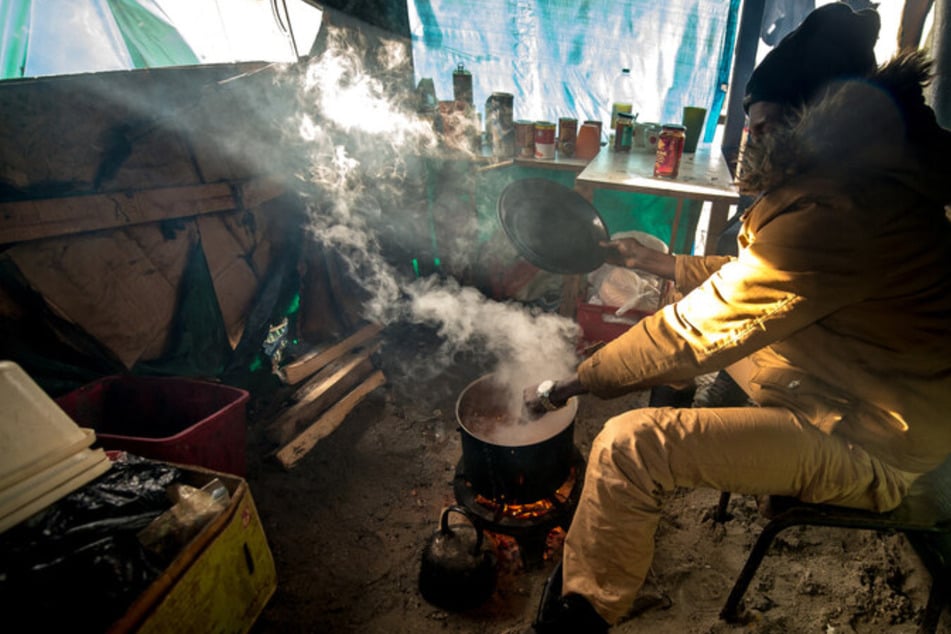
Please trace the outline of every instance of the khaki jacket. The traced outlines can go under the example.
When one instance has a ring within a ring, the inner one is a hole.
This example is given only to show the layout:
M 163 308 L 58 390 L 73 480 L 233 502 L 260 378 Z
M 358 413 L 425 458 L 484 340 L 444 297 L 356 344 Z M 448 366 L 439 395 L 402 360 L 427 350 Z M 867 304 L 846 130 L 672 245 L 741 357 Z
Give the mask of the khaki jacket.
M 677 256 L 675 281 L 684 298 L 643 320 L 578 366 L 581 383 L 595 395 L 610 397 L 653 386 L 684 381 L 749 357 L 755 367 L 749 391 L 760 405 L 787 407 L 827 433 L 840 434 L 896 468 L 913 472 L 927 472 L 951 453 L 951 228 L 942 206 L 951 198 L 947 190 L 935 192 L 932 187 L 945 179 L 924 172 L 949 165 L 928 166 L 920 154 L 896 144 L 890 152 L 868 152 L 869 160 L 838 169 L 832 164 L 810 165 L 779 181 L 744 213 L 737 257 Z M 875 130 L 875 121 L 861 121 Z

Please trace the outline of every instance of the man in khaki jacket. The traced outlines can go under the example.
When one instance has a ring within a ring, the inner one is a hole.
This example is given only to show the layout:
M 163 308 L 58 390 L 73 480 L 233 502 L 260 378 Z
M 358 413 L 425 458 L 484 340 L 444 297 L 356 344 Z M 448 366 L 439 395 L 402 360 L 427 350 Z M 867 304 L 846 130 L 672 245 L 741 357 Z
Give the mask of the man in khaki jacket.
M 583 493 L 566 537 L 562 566 L 550 578 L 535 627 L 538 632 L 598 632 L 625 616 L 649 570 L 663 495 L 679 487 L 706 487 L 743 494 L 793 496 L 806 501 L 880 511 L 894 509 L 919 475 L 938 466 L 951 452 L 951 231 L 945 208 L 951 200 L 951 134 L 939 127 L 921 95 L 930 66 L 921 55 L 907 54 L 876 69 L 872 50 L 878 31 L 878 17 L 835 3 L 819 8 L 762 61 L 746 87 L 751 139 L 744 154 L 740 187 L 761 195 L 744 214 L 737 257 L 662 255 L 627 241 L 613 242 L 613 263 L 673 277 L 684 298 L 638 324 L 580 364 L 575 376 L 526 389 L 526 406 L 537 411 L 561 405 L 571 396 L 589 392 L 605 399 L 731 367 L 756 406 L 736 408 L 648 408 L 626 412 L 608 421 L 591 448 Z

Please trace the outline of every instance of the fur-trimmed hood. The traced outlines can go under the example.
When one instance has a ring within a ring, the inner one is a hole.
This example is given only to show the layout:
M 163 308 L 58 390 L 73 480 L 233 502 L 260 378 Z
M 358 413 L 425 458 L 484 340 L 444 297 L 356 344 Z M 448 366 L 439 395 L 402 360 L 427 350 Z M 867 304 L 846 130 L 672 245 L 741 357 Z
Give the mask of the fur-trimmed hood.
M 760 142 L 749 142 L 744 151 L 740 180 L 741 191 L 754 194 L 771 190 L 805 175 L 833 175 L 860 186 L 870 178 L 889 178 L 915 190 L 928 199 L 944 205 L 951 203 L 951 132 L 938 126 L 933 112 L 925 103 L 923 90 L 930 80 L 930 63 L 920 52 L 898 55 L 866 78 L 835 82 L 808 105 L 792 114 L 786 126 L 770 134 Z

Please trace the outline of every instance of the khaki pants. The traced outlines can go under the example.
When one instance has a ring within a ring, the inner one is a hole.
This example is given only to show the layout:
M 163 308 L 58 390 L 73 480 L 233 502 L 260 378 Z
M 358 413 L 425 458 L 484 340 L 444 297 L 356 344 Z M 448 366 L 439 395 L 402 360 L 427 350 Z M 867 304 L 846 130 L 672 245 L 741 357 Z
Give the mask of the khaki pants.
M 663 495 L 679 487 L 706 487 L 740 494 L 793 496 L 808 502 L 820 502 L 876 511 L 890 510 L 899 504 L 915 477 L 884 464 L 835 434 L 829 436 L 788 410 L 774 406 L 712 409 L 649 408 L 629 411 L 608 421 L 594 442 L 587 464 L 586 479 L 580 501 L 566 538 L 563 563 L 564 593 L 583 594 L 610 624 L 626 614 L 644 581 L 653 557 L 654 539 Z

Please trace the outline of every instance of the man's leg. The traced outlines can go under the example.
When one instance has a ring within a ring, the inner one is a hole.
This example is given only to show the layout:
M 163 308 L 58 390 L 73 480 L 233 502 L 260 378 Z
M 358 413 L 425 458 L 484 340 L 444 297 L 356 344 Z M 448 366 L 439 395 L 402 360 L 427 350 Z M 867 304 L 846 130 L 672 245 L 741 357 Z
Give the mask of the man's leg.
M 809 502 L 823 502 L 881 511 L 896 507 L 907 489 L 909 479 L 838 437 L 825 434 L 782 408 L 747 407 L 718 409 L 652 408 L 633 410 L 610 420 L 596 439 L 589 456 L 584 488 L 564 545 L 564 594 L 582 594 L 609 623 L 617 622 L 629 608 L 642 585 L 652 560 L 654 535 L 660 516 L 661 496 L 679 487 L 706 487 L 743 494 L 775 494 L 793 496 Z

